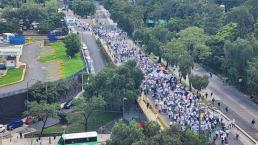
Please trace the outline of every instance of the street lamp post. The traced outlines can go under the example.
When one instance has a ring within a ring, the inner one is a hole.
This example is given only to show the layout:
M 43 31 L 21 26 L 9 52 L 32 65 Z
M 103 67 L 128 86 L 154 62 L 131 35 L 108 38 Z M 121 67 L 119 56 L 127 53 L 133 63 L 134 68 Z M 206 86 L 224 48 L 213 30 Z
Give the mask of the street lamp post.
M 83 81 L 84 83 L 84 78 L 83 74 L 84 74 L 82 70 L 82 81 L 81 79 L 82 83 L 82 91 L 84 90 L 83 83 L 84 85 Z
M 125 101 L 128 99 L 124 97 L 123 100 L 123 105 L 122 103 L 123 107 L 122 109 L 123 115 L 122 113 L 123 116 L 123 120 L 124 118 L 124 109 Z

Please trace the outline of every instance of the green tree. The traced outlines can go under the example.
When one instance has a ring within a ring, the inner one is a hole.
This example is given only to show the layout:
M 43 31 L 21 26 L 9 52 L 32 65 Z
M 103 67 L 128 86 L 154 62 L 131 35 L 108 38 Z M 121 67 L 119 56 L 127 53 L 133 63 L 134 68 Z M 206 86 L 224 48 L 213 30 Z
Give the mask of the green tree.
M 5 22 L 0 22 L 0 33 L 20 33 L 20 31 L 18 26 L 15 22 L 9 21 Z
M 26 26 L 27 30 L 31 26 L 32 22 L 39 22 L 43 20 L 45 16 L 45 14 L 41 5 L 35 4 L 24 4 L 18 9 L 9 9 L 4 11 L 2 15 L 4 19 L 5 18 L 9 21 L 15 21 L 17 24 L 20 20 L 21 21 L 23 22 L 23 26 Z
M 106 142 L 107 145 L 131 145 L 135 142 L 138 141 L 144 137 L 143 131 L 136 122 L 133 121 L 128 124 L 129 125 L 125 124 L 122 120 L 119 120 L 114 126 L 112 129 L 111 139 Z
M 96 7 L 93 0 L 75 0 L 70 3 L 70 8 L 77 14 L 82 17 L 85 16 L 90 16 L 94 14 L 96 9 Z
M 64 15 L 63 13 L 59 13 L 55 12 L 57 13 L 52 13 L 45 18 L 44 20 L 39 23 L 38 29 L 39 33 L 45 34 L 50 32 L 51 31 L 57 28 L 65 28 L 63 27 L 64 23 Z
M 240 37 L 243 38 L 249 33 L 253 30 L 255 21 L 253 16 L 250 12 L 248 8 L 244 6 L 239 6 L 234 8 L 227 14 L 226 19 L 227 22 L 234 22 L 238 24 L 238 29 L 240 33 Z
M 53 83 L 47 82 L 48 83 L 43 83 L 39 81 L 37 82 L 30 88 L 29 89 L 29 101 L 35 101 L 39 103 L 42 101 L 47 101 L 45 102 L 50 103 L 57 102 L 59 94 L 59 92 L 57 90 L 57 85 L 56 87 Z
M 253 15 L 255 21 L 256 20 L 258 19 L 258 1 L 256 0 L 247 0 L 244 4 L 248 9 L 251 14 Z
M 187 25 L 185 21 L 186 21 L 186 20 L 179 18 L 171 18 L 166 25 L 166 27 L 167 27 L 169 31 L 174 32 L 172 31 L 178 32 L 183 29 L 187 27 Z
M 39 24 L 38 29 L 39 33 L 44 34 L 46 34 L 51 31 L 51 28 L 48 22 L 49 21 L 43 21 Z
M 224 19 L 223 8 L 222 9 L 219 5 L 211 3 L 208 3 L 208 4 L 204 6 L 204 11 L 206 12 L 204 16 L 203 25 L 204 25 L 203 27 L 206 33 L 207 32 L 208 34 L 212 34 L 212 35 L 216 33 L 220 27 L 222 27 Z
M 224 55 L 224 48 L 223 50 L 224 44 L 224 39 L 222 39 L 216 35 L 214 35 L 209 38 L 211 39 L 208 39 L 206 43 L 211 49 L 211 55 L 205 59 L 204 64 L 210 68 L 211 68 L 217 72 L 222 73 L 222 71 L 221 67 L 223 63 L 225 58 Z
M 175 39 L 172 40 L 166 44 L 163 50 L 162 55 L 163 53 L 163 57 L 167 62 L 167 66 L 166 64 L 167 68 L 169 64 L 176 65 L 178 65 L 181 57 L 188 55 L 189 57 L 189 54 L 187 50 L 186 50 L 181 42 Z
M 160 131 L 156 123 L 148 123 L 148 129 L 143 130 L 137 126 L 139 125 L 133 121 L 132 121 L 128 124 L 125 123 L 121 120 L 119 120 L 112 129 L 111 139 L 107 141 L 107 145 L 205 145 L 204 138 L 202 134 L 200 137 L 195 133 L 188 129 L 184 131 L 179 130 L 179 129 L 174 126 L 172 126 L 168 129 Z
M 58 104 L 52 103 L 54 104 L 49 104 L 44 101 L 39 102 L 39 103 L 34 101 L 32 102 L 27 102 L 27 104 L 26 104 L 28 108 L 28 110 L 23 114 L 33 116 L 38 116 L 42 118 L 43 125 L 40 132 L 39 139 L 40 139 L 45 128 L 45 127 L 47 120 L 51 117 L 55 117 L 57 116 Z
M 85 87 L 85 95 L 90 97 L 95 96 L 103 96 L 106 102 L 107 102 L 107 106 L 112 110 L 115 109 L 115 110 L 123 108 L 122 107 L 122 100 L 125 96 L 128 100 L 127 102 L 134 102 L 137 98 L 140 93 L 139 90 L 140 85 L 143 78 L 143 74 L 142 73 L 136 65 L 136 61 L 129 61 L 125 64 L 120 66 L 115 66 L 109 67 L 101 71 L 99 74 L 92 78 L 92 82 L 91 80 Z M 126 103 L 126 104 L 130 104 L 131 103 Z
M 179 61 L 179 70 L 180 82 L 182 78 L 186 79 L 187 75 L 190 76 L 191 72 L 191 70 L 194 66 L 192 57 L 189 55 L 188 54 L 180 56 Z M 190 89 L 191 91 L 191 85 L 189 81 Z
M 145 136 L 149 138 L 150 137 L 154 136 L 160 133 L 160 127 L 158 123 L 154 122 L 150 122 L 146 124 L 144 130 L 143 131 Z
M 255 56 L 255 52 L 256 52 L 252 44 L 252 42 L 244 39 L 237 39 L 236 41 L 232 42 L 226 41 L 224 46 L 225 60 L 223 64 L 222 63 L 222 68 L 224 71 L 223 73 L 228 77 L 230 82 L 243 91 L 244 91 L 248 90 L 246 88 L 247 76 L 246 72 L 248 61 L 249 61 Z
M 208 77 L 207 75 L 203 76 L 193 75 L 192 74 L 189 78 L 191 85 L 192 83 L 193 88 L 197 89 L 198 91 L 202 91 L 201 90 L 206 88 L 207 87 L 209 82 Z
M 72 58 L 76 55 L 75 54 L 79 52 L 81 47 L 81 44 L 79 36 L 75 34 L 71 34 L 67 36 L 66 36 L 64 40 L 63 41 L 65 45 L 66 49 L 67 47 L 66 52 L 66 54 Z
M 247 87 L 250 94 L 257 96 L 258 92 L 257 89 L 258 91 L 258 82 L 257 84 L 258 80 L 258 59 L 256 59 L 258 58 L 254 59 L 248 62 L 247 69 L 247 83 L 248 87 Z
M 0 7 L 2 8 L 6 8 L 4 7 L 10 6 L 15 8 L 19 8 L 22 4 L 22 0 L 0 0 Z
M 196 27 L 189 27 L 185 29 L 180 31 L 179 33 L 179 37 L 178 39 L 184 46 L 193 58 L 195 62 L 203 62 L 211 53 L 211 52 L 210 48 L 206 45 L 206 41 L 207 41 L 209 37 L 205 34 L 203 29 Z
M 133 38 L 136 42 L 137 44 L 138 42 L 139 41 L 140 41 L 142 45 L 143 44 L 148 44 L 150 39 L 150 32 L 148 31 L 151 31 L 147 28 L 140 28 L 142 29 L 138 29 L 134 32 L 133 37 Z
M 94 96 L 90 98 L 80 98 L 77 100 L 76 101 L 76 109 L 74 110 L 78 111 L 82 119 L 82 124 L 83 122 L 85 131 L 88 131 L 88 121 L 92 114 L 96 111 L 101 111 L 104 107 L 106 103 L 104 100 L 104 98 L 100 96 L 96 97 L 97 96 Z
M 104 3 L 105 8 L 108 9 L 111 15 L 111 17 L 114 21 L 118 23 L 118 26 L 122 28 L 129 36 L 132 36 L 133 32 L 138 28 L 140 28 L 143 24 L 143 12 L 142 7 L 138 7 L 133 5 L 128 4 L 128 2 L 127 1 L 115 0 L 105 0 Z
M 257 40 L 258 38 L 258 19 L 257 19 L 254 29 L 254 35 L 256 38 Z

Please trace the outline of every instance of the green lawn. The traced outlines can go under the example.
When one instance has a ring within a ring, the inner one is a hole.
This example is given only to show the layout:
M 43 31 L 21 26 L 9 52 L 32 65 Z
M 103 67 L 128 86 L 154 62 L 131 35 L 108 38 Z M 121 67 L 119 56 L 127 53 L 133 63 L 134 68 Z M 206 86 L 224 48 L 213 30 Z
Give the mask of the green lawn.
M 96 131 L 103 125 L 115 119 L 121 118 L 121 113 L 100 112 L 99 112 L 97 112 L 93 114 L 89 120 L 88 126 L 88 130 L 91 131 Z M 67 126 L 65 132 L 69 133 L 74 132 L 81 132 L 85 131 L 84 128 L 84 127 L 81 121 L 82 120 L 78 114 L 76 113 L 69 113 L 67 117 L 69 121 L 70 124 Z M 44 132 L 45 133 L 62 132 L 64 131 L 64 125 L 62 125 L 58 124 L 58 125 L 53 126 L 45 129 Z
M 23 69 L 21 68 L 17 68 L 19 69 L 10 69 L 7 71 L 7 75 L 4 76 L 0 78 L 0 85 L 5 85 L 15 82 L 19 81 L 22 77 L 23 71 Z
M 60 42 L 55 42 L 50 44 L 54 50 L 54 54 L 47 55 L 43 56 L 41 56 L 39 60 L 42 62 L 55 61 L 62 61 L 63 65 L 64 66 L 60 66 L 63 67 L 64 75 L 63 77 L 67 77 L 73 74 L 78 71 L 82 68 L 83 68 L 83 62 L 80 56 L 80 53 L 77 53 L 75 57 L 71 59 L 67 56 L 65 50 L 67 49 L 64 47 L 64 43 Z

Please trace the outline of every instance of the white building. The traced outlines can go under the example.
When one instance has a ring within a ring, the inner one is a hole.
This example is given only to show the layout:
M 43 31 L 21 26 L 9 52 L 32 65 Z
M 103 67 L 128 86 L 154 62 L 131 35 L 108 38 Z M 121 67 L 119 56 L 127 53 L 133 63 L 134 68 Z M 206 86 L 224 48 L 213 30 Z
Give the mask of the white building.
M 22 51 L 23 45 L 3 45 L 5 46 L 0 46 L 0 68 L 18 68 L 20 66 L 19 61 L 21 54 L 22 56 Z
M 11 43 L 10 42 L 10 37 L 12 37 L 16 35 L 12 33 L 4 33 L 2 34 L 3 36 L 3 42 L 7 44 Z

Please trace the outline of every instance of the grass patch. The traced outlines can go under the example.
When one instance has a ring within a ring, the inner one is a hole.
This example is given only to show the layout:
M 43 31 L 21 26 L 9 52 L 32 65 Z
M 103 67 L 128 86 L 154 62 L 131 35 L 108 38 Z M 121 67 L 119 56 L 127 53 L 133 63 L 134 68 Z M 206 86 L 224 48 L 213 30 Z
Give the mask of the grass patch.
M 51 43 L 50 46 L 54 49 L 54 53 L 49 55 L 41 56 L 39 59 L 39 61 L 43 62 L 54 61 L 61 61 L 61 68 L 64 72 L 63 71 L 64 76 L 62 77 L 67 77 L 75 73 L 81 69 L 83 68 L 83 62 L 81 58 L 80 53 L 77 53 L 74 58 L 71 58 L 66 55 L 66 49 L 63 42 L 54 42 L 56 43 Z
M 83 125 L 81 120 L 83 119 L 78 115 L 79 114 L 74 112 L 69 114 L 68 113 L 67 117 L 69 121 L 69 125 L 66 126 L 58 124 L 51 127 L 45 129 L 44 132 L 45 133 L 63 132 L 65 128 L 65 132 L 67 133 L 80 132 L 86 131 L 84 129 L 84 125 Z M 96 131 L 102 126 L 111 121 L 115 119 L 121 118 L 121 113 L 100 112 L 99 112 L 95 112 L 90 118 L 88 124 L 88 131 Z
M 21 80 L 23 74 L 23 70 L 22 68 L 19 68 L 15 69 L 10 69 L 8 70 L 6 75 L 2 77 L 0 77 L 0 85 L 5 85 L 16 82 L 20 80 Z

